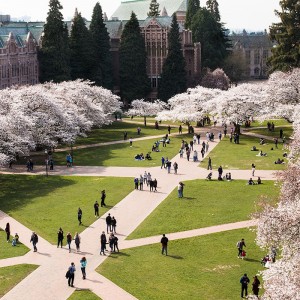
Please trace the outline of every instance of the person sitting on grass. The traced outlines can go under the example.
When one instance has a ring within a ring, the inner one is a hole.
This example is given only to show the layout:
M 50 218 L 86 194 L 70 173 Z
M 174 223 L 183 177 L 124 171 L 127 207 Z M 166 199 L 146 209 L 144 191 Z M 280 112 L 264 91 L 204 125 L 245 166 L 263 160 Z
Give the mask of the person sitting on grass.
M 283 159 L 282 160 L 279 158 L 278 157 L 277 161 L 273 162 L 276 164 L 284 164 L 285 163 Z
M 260 142 L 259 143 L 260 145 L 264 145 L 265 143 L 265 139 L 264 138 L 260 138 Z
M 208 180 L 211 180 L 212 178 L 212 172 L 211 172 L 207 175 L 206 179 Z
M 254 185 L 255 184 L 252 178 L 250 178 L 248 182 L 248 185 Z
M 226 173 L 225 178 L 227 181 L 231 181 L 232 180 L 231 175 L 231 173 Z
M 255 156 L 262 156 L 260 157 L 264 156 L 267 156 L 267 153 L 263 153 L 261 149 L 259 153 L 258 154 L 258 155 Z
M 252 151 L 257 151 L 259 150 L 255 147 L 257 146 L 253 146 L 251 150 Z
M 262 184 L 261 178 L 259 177 L 258 176 L 257 183 L 258 184 Z
M 12 246 L 16 246 L 17 243 L 15 238 L 13 238 L 12 241 Z
M 135 160 L 144 160 L 144 156 L 142 152 L 141 154 L 137 154 L 135 157 Z
M 18 245 L 19 242 L 19 235 L 16 233 L 14 237 L 15 240 Z
M 148 160 L 152 160 L 150 153 L 149 151 L 148 153 L 147 153 L 145 158 Z

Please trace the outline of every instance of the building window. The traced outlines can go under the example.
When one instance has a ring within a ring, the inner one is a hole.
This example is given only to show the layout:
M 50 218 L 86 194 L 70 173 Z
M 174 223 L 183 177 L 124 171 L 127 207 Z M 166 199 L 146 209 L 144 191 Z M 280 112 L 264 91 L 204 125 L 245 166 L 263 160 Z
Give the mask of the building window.
M 157 78 L 152 78 L 151 83 L 152 88 L 156 88 L 157 86 Z
M 255 50 L 254 57 L 254 63 L 255 65 L 260 64 L 260 55 L 259 50 Z
M 163 44 L 162 49 L 162 56 L 166 56 L 166 46 L 167 45 Z

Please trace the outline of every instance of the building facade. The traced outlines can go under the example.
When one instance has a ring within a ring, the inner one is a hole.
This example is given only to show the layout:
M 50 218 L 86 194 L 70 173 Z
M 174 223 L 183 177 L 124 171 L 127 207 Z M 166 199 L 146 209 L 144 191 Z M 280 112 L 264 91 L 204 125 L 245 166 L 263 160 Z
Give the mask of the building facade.
M 38 77 L 39 73 L 37 53 L 37 42 L 29 30 L 25 27 L 18 27 L 10 26 L 10 22 L 6 27 L 2 22 L 0 29 L 0 90 L 15 85 L 32 85 L 38 83 Z
M 232 51 L 234 51 L 242 53 L 244 60 L 246 64 L 246 68 L 245 79 L 264 79 L 268 78 L 268 69 L 267 62 L 272 54 L 271 50 L 274 46 L 274 43 L 270 39 L 266 32 L 256 33 L 248 33 L 245 31 L 241 34 L 234 34 L 229 36 L 232 43 Z

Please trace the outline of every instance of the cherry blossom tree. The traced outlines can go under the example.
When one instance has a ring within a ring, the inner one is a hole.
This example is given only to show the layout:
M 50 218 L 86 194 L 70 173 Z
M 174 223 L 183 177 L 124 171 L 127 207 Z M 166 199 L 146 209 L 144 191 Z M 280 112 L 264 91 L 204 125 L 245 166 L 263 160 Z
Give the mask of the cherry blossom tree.
M 221 91 L 216 89 L 210 89 L 199 86 L 193 89 L 189 89 L 186 93 L 179 94 L 175 96 L 168 100 L 168 108 L 158 113 L 157 118 L 158 120 L 169 121 L 179 121 L 188 124 L 194 121 L 198 122 L 205 116 L 209 113 L 209 104 L 211 100 L 221 93 Z
M 112 94 L 111 92 L 100 87 L 93 86 L 91 82 L 79 80 L 72 82 L 63 82 L 59 84 L 47 83 L 33 86 L 21 87 L 15 87 L 8 89 L 2 90 L 0 96 L 0 124 L 1 128 L 0 135 L 0 165 L 3 165 L 19 156 L 29 155 L 30 151 L 40 148 L 51 148 L 56 147 L 58 143 L 73 143 L 78 135 L 83 135 L 94 127 L 99 127 L 112 121 L 111 115 L 122 106 L 118 97 Z
M 202 79 L 201 81 L 201 85 L 204 87 L 210 88 L 214 88 L 222 90 L 228 90 L 228 89 L 230 86 L 230 80 L 223 70 L 223 69 L 218 68 L 213 71 L 212 71 L 209 69 Z
M 131 106 L 127 113 L 128 116 L 140 116 L 144 117 L 144 126 L 146 126 L 146 120 L 147 116 L 155 116 L 166 107 L 165 103 L 159 100 L 157 100 L 153 102 L 149 102 L 142 99 L 140 100 L 136 100 L 132 101 Z

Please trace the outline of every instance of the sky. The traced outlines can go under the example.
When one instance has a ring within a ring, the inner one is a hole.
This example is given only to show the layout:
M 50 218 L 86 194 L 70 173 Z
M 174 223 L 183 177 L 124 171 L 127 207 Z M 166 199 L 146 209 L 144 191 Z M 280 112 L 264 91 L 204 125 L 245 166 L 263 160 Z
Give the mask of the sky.
M 221 21 L 225 23 L 225 27 L 234 31 L 240 31 L 244 29 L 248 31 L 262 31 L 269 28 L 270 25 L 278 20 L 274 13 L 274 9 L 279 9 L 279 0 L 218 0 L 221 17 Z M 28 21 L 45 21 L 47 15 L 49 0 L 0 0 L 0 14 L 9 14 L 13 18 Z M 64 8 L 63 13 L 65 20 L 70 20 L 74 14 L 75 9 L 77 6 L 79 12 L 81 12 L 83 17 L 90 20 L 93 8 L 97 0 L 59 0 Z M 103 10 L 109 18 L 120 4 L 121 0 L 99 0 Z M 204 6 L 206 0 L 200 0 L 200 4 Z

